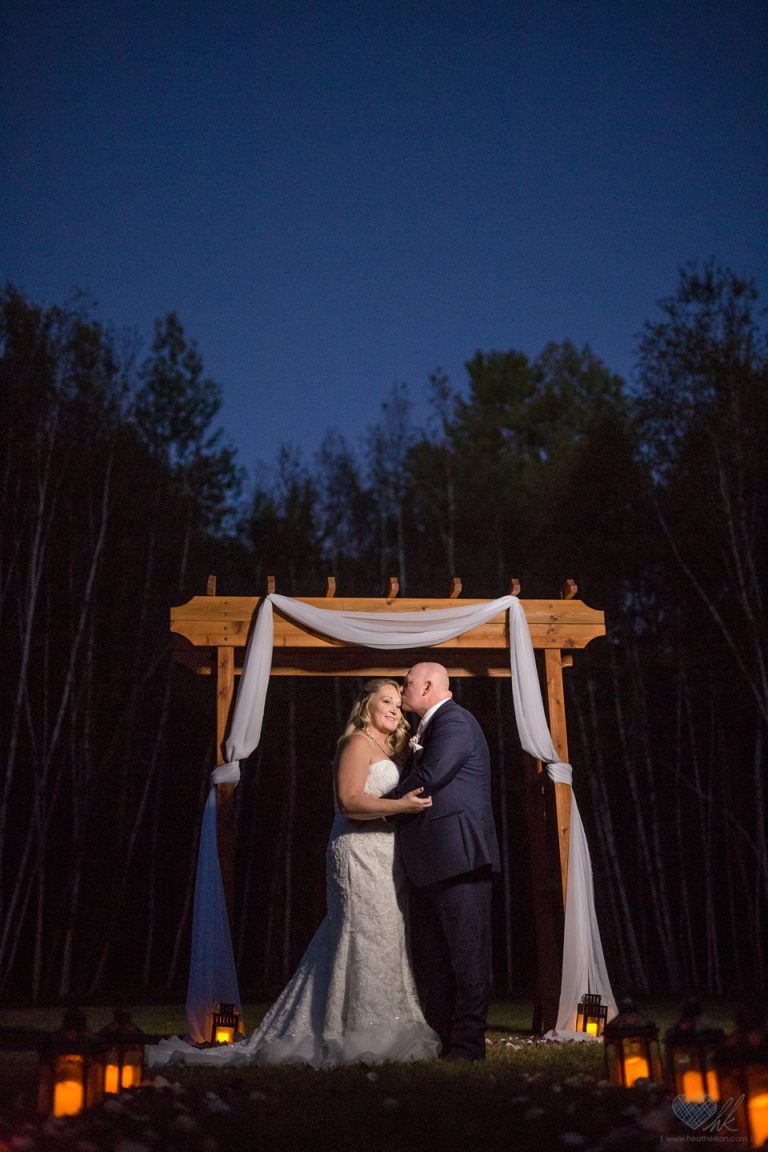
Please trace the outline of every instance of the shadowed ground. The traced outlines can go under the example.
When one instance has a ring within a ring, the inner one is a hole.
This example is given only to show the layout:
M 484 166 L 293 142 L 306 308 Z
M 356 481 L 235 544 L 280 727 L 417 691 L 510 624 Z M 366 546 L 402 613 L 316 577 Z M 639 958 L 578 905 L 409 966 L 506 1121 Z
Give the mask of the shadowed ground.
M 34 1049 L 42 1034 L 60 1024 L 61 1009 L 5 1009 L 0 1015 L 0 1149 L 139 1152 L 169 1149 L 181 1152 L 251 1152 L 259 1148 L 380 1150 L 384 1152 L 417 1152 L 421 1149 L 557 1150 L 566 1148 L 631 1150 L 654 1147 L 671 1136 L 676 1147 L 693 1146 L 694 1133 L 675 1118 L 663 1085 L 623 1091 L 604 1082 L 602 1044 L 554 1045 L 533 1040 L 529 1030 L 531 1007 L 523 1002 L 494 1003 L 487 1035 L 488 1050 L 485 1065 L 434 1063 L 347 1068 L 320 1072 L 304 1069 L 171 1069 L 141 1090 L 110 1099 L 86 1115 L 61 1121 L 39 1120 L 34 1111 L 37 1058 Z M 180 1006 L 135 1007 L 131 1017 L 145 1030 L 156 1036 L 184 1029 L 185 1014 Z M 675 1005 L 647 1005 L 642 1009 L 664 1029 L 675 1020 Z M 113 1015 L 107 1006 L 86 1009 L 90 1027 L 101 1028 Z M 249 1028 L 257 1022 L 265 1005 L 246 1006 Z M 726 1011 L 712 1014 L 728 1029 L 733 1015 Z

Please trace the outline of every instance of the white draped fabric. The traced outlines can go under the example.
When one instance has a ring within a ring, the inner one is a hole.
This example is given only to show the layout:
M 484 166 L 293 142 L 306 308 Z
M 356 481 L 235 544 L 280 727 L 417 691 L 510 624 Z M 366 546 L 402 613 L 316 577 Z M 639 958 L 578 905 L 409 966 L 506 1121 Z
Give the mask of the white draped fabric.
M 524 610 L 516 597 L 508 596 L 474 605 L 462 605 L 446 609 L 379 614 L 319 608 L 276 594 L 269 594 L 262 603 L 248 644 L 226 749 L 228 763 L 216 771 L 234 780 L 239 779 L 239 761 L 249 755 L 259 743 L 271 666 L 273 643 L 273 608 L 316 633 L 357 646 L 384 649 L 432 647 L 475 628 L 506 611 L 509 617 L 511 679 L 516 720 L 523 749 L 546 764 L 551 778 L 571 784 L 571 767 L 557 758 L 546 721 L 532 644 Z M 220 1000 L 240 1004 L 215 836 L 215 788 L 211 789 L 200 847 L 187 1008 L 192 1039 L 199 1043 L 209 1038 L 211 1014 Z M 607 973 L 595 914 L 591 867 L 585 836 L 574 797 L 572 803 L 562 985 L 556 1030 L 548 1035 L 550 1039 L 570 1039 L 582 1036 L 574 1031 L 578 1001 L 584 991 L 600 993 L 609 1007 L 609 1017 L 617 1012 Z M 213 805 L 213 819 L 207 815 Z
M 192 941 L 187 999 L 187 1013 L 191 1038 L 196 1044 L 211 1040 L 212 1014 L 219 1002 L 236 1004 L 240 1011 L 240 998 L 226 901 L 218 856 L 217 829 L 216 785 L 239 781 L 239 764 L 225 764 L 211 773 L 211 786 L 203 814 L 199 847 L 193 912 Z M 215 989 L 215 1001 L 206 994 Z

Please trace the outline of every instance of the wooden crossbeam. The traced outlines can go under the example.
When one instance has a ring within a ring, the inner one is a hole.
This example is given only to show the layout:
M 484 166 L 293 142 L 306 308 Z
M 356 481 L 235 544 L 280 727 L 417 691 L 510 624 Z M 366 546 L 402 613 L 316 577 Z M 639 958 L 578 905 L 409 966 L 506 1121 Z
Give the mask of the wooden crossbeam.
M 261 599 L 259 597 L 198 596 L 171 610 L 171 631 L 177 639 L 175 653 L 178 660 L 201 674 L 210 674 L 212 650 L 224 645 L 235 648 L 236 674 L 240 671 L 244 646 Z M 402 670 L 413 662 L 411 652 L 379 654 L 373 657 L 371 649 L 353 649 L 339 641 L 308 630 L 274 611 L 274 647 L 273 670 L 274 675 L 377 675 L 385 666 Z M 534 648 L 568 651 L 585 647 L 593 640 L 605 634 L 604 614 L 577 600 L 520 600 L 527 618 Z M 503 612 L 475 629 L 445 642 L 434 650 L 443 654 L 443 662 L 455 669 L 454 675 L 509 675 L 507 615 Z M 411 611 L 416 613 L 461 605 L 480 604 L 488 601 L 453 597 L 434 599 L 396 598 L 390 585 L 388 598 L 300 597 L 301 602 L 329 610 L 385 613 Z

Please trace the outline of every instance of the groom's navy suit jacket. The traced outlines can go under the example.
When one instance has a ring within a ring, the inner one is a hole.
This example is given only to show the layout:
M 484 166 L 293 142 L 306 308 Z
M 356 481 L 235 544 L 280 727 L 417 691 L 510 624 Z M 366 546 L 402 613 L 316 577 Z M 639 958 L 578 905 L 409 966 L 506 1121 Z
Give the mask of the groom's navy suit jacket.
M 480 726 L 472 714 L 449 698 L 434 714 L 423 731 L 421 750 L 417 750 L 409 767 L 390 796 L 399 797 L 421 786 L 432 799 L 432 806 L 421 813 L 399 817 L 398 832 L 400 849 L 406 875 L 413 884 L 420 887 L 489 866 L 499 872 L 499 852 L 492 810 L 489 749 Z

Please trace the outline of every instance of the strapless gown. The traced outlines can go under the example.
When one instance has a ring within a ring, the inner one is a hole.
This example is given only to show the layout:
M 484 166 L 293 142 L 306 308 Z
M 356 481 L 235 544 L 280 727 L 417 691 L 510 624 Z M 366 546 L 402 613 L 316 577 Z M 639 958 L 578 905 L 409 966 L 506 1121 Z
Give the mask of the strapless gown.
M 175 1037 L 146 1048 L 147 1065 L 157 1068 L 173 1063 L 224 1065 L 263 1064 L 303 1064 L 324 1068 L 359 1062 L 406 1061 L 436 1058 L 440 1050 L 439 1036 L 427 1025 L 418 1003 L 406 941 L 404 908 L 405 880 L 396 849 L 395 821 L 353 821 L 337 812 L 331 831 L 326 860 L 327 914 L 310 943 L 292 979 L 251 1036 L 232 1045 L 200 1049 Z M 383 760 L 371 765 L 364 789 L 368 795 L 381 796 L 396 785 L 399 771 L 391 760 Z

